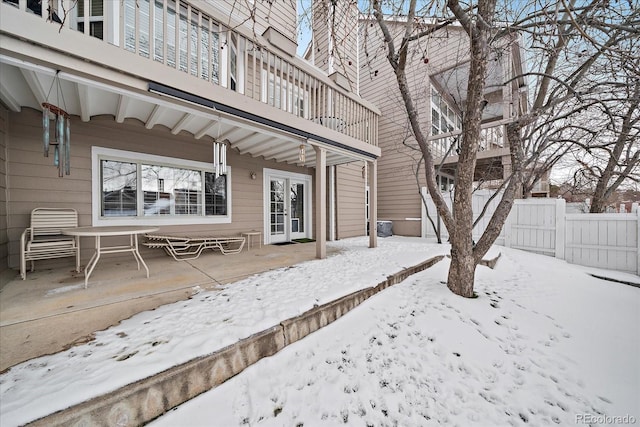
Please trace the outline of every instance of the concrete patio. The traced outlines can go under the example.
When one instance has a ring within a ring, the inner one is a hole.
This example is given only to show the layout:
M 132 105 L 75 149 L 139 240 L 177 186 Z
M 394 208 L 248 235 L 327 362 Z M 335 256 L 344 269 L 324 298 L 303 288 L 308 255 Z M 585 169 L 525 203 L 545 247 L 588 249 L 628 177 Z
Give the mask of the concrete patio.
M 27 274 L 27 280 L 21 280 L 17 271 L 5 272 L 0 292 L 0 372 L 26 360 L 61 351 L 74 345 L 91 340 L 94 332 L 105 329 L 137 313 L 154 309 L 162 305 L 190 298 L 195 293 L 240 280 L 254 274 L 289 266 L 316 258 L 315 242 L 280 246 L 265 246 L 243 250 L 240 254 L 224 256 L 218 252 L 206 251 L 196 260 L 176 262 L 161 250 L 140 249 L 150 271 L 150 277 L 146 279 L 144 269 L 138 271 L 133 256 L 108 255 L 101 259 L 89 280 L 88 288 L 84 290 L 84 277 L 82 273 L 76 273 L 71 258 L 52 263 L 36 263 L 36 270 Z M 328 248 L 329 254 L 337 249 Z M 84 257 L 91 254 L 82 252 Z

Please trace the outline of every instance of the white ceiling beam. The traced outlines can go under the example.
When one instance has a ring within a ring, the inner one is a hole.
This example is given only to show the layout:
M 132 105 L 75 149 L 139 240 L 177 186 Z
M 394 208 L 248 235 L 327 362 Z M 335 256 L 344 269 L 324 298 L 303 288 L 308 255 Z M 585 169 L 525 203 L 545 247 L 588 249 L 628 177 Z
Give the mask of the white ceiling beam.
M 145 126 L 145 128 L 150 130 L 151 129 L 158 123 L 161 116 L 164 111 L 163 107 L 157 104 L 156 104 L 153 109 L 146 121 Z
M 194 119 L 195 116 L 189 113 L 185 113 L 183 117 L 180 120 L 173 128 L 171 131 L 172 135 L 176 135 L 186 128 L 190 122 Z
M 45 92 L 40 81 L 37 76 L 37 74 L 33 71 L 21 68 L 20 67 L 20 71 L 34 96 L 37 101 L 40 105 L 47 100 Z M 64 107 L 65 106 L 58 106 L 64 108 Z
M 77 89 L 78 101 L 80 109 L 80 117 L 83 122 L 89 122 L 91 116 L 90 112 L 89 89 L 86 85 L 81 84 L 77 84 L 76 87 Z
M 247 142 L 259 135 L 261 135 L 257 132 L 253 132 L 249 134 L 234 141 L 232 145 L 234 147 L 238 147 L 236 146 L 243 145 Z
M 219 120 L 217 121 L 212 121 L 208 123 L 194 135 L 195 139 L 201 139 L 211 131 L 215 132 L 221 126 L 221 122 Z
M 300 141 L 304 141 L 304 138 L 298 136 L 284 131 L 280 132 L 269 127 L 261 124 L 255 123 L 248 123 L 243 120 L 235 120 L 231 117 L 225 119 L 226 122 L 234 126 L 247 129 L 253 131 L 257 131 L 262 134 L 269 135 L 276 138 L 285 138 L 291 140 L 299 139 Z
M 225 139 L 229 139 L 232 135 L 238 134 L 237 133 L 242 131 L 246 131 L 246 129 L 242 127 L 238 127 L 234 125 L 233 127 L 224 133 L 215 138 L 218 141 L 224 141 Z
M 13 96 L 9 91 L 6 85 L 6 81 L 0 78 L 0 98 L 5 105 L 13 112 L 21 112 L 21 105 Z
M 128 107 L 130 100 L 131 99 L 127 96 L 123 95 L 119 95 L 118 105 L 117 106 L 116 115 L 115 119 L 117 123 L 123 123 L 126 117 Z
M 294 149 L 297 154 L 297 145 L 288 144 L 284 144 L 280 146 L 277 149 L 275 148 L 269 152 L 262 154 L 262 155 L 266 160 L 275 159 L 278 157 L 280 157 L 285 153 L 290 152 Z
M 233 145 L 238 149 L 240 155 L 248 154 L 252 154 L 257 151 L 265 151 L 259 148 L 264 146 L 271 147 L 272 145 L 268 143 L 279 140 L 277 138 L 269 136 L 264 137 L 260 138 L 250 141 L 250 144 L 239 148 L 237 144 Z
M 278 150 L 280 148 L 289 145 L 295 141 L 285 140 L 281 138 L 273 138 L 269 140 L 264 142 L 263 142 L 259 148 L 255 149 L 251 152 L 252 157 L 258 157 L 266 155 L 270 155 L 274 150 Z

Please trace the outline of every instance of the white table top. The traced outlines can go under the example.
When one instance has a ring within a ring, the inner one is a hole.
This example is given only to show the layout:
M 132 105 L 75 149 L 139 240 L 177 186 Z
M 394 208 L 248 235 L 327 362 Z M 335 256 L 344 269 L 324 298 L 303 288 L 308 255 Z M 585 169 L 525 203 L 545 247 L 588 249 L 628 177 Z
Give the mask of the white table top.
M 74 236 L 112 236 L 131 235 L 149 233 L 157 231 L 160 228 L 149 226 L 86 226 L 84 227 L 70 228 L 61 230 L 63 234 Z

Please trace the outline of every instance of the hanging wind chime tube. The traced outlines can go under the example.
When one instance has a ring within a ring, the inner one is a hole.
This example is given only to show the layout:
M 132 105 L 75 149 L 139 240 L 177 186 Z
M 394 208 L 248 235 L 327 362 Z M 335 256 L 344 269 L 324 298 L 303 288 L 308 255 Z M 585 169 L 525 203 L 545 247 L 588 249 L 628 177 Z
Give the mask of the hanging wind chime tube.
M 213 149 L 213 163 L 214 175 L 217 177 L 221 175 L 226 175 L 227 171 L 227 156 L 226 149 L 227 147 L 225 143 L 214 142 Z
M 64 100 L 58 74 L 55 75 L 46 100 L 42 104 L 43 144 L 43 152 L 45 157 L 49 157 L 50 148 L 53 146 L 54 150 L 53 163 L 58 169 L 58 176 L 70 175 L 70 153 L 71 149 L 70 142 L 70 115 L 62 108 L 48 102 L 49 96 L 55 84 L 56 87 L 57 100 L 61 98 L 64 106 Z M 52 131 L 50 122 L 51 120 L 55 121 Z M 55 139 L 51 140 L 51 133 L 53 131 Z
M 67 118 L 66 123 L 64 140 L 65 150 L 65 175 L 70 175 L 70 166 L 71 168 L 70 159 L 70 120 L 71 119 Z
M 48 157 L 49 153 L 50 135 L 50 130 L 49 126 L 50 122 L 50 111 L 47 106 L 43 104 L 42 118 L 43 130 L 43 143 L 44 157 Z

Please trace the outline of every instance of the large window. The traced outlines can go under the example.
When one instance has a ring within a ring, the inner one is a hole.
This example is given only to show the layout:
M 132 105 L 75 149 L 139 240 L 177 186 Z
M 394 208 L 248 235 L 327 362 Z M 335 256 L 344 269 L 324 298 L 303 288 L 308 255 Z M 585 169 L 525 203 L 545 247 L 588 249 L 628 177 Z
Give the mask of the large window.
M 95 147 L 92 151 L 94 200 L 93 207 L 94 224 L 173 224 L 230 222 L 230 173 L 219 177 L 213 174 L 211 164 Z
M 431 135 L 437 135 L 451 132 L 455 130 L 460 130 L 462 126 L 462 120 L 461 115 L 457 113 L 447 101 L 434 89 L 432 89 L 431 104 Z M 457 138 L 451 137 L 434 140 L 436 154 L 443 155 L 449 150 L 451 144 L 455 144 Z

